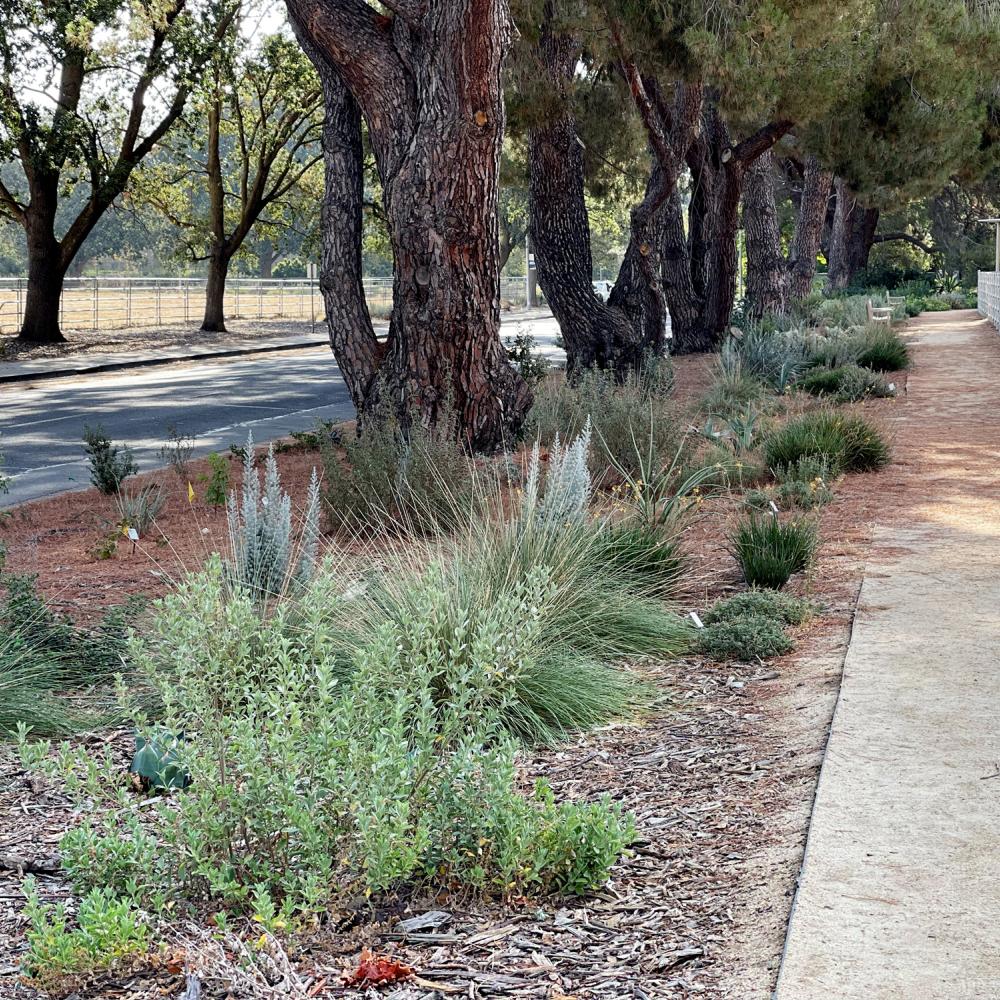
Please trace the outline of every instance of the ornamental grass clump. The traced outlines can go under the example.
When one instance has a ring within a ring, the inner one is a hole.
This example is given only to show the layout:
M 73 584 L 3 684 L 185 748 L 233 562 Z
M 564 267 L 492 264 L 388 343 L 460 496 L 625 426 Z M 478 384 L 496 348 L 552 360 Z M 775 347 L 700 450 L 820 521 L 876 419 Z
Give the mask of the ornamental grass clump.
M 877 372 L 893 372 L 908 369 L 910 362 L 908 346 L 898 333 L 883 325 L 867 328 L 862 339 L 862 347 L 856 359 L 857 365 Z
M 798 329 L 772 330 L 759 325 L 749 325 L 740 336 L 730 336 L 722 344 L 719 363 L 723 371 L 733 375 L 737 373 L 754 378 L 779 394 L 783 393 L 796 378 L 808 366 L 810 355 L 810 337 Z
M 792 575 L 808 568 L 813 559 L 817 543 L 817 529 L 813 522 L 801 518 L 782 522 L 777 517 L 752 513 L 741 522 L 729 538 L 731 550 L 749 586 L 779 589 L 784 586 Z
M 669 359 L 650 357 L 640 370 L 619 377 L 613 372 L 589 368 L 571 378 L 550 380 L 537 388 L 534 403 L 528 419 L 528 429 L 542 445 L 550 445 L 558 435 L 579 435 L 588 422 L 593 430 L 594 444 L 590 452 L 590 467 L 598 486 L 613 469 L 624 468 L 632 475 L 638 473 L 634 463 L 636 438 L 652 425 L 653 445 L 660 461 L 668 461 L 682 439 L 682 424 L 673 411 L 670 399 L 673 386 L 673 375 Z
M 456 513 L 465 509 L 474 498 L 475 464 L 458 442 L 456 421 L 449 407 L 445 409 L 434 427 L 425 427 L 416 413 L 405 428 L 393 414 L 372 415 L 360 435 L 345 434 L 339 443 L 322 434 L 319 441 L 324 467 L 324 503 L 334 530 L 347 535 L 399 532 L 420 536 L 450 531 L 454 526 Z
M 888 463 L 890 456 L 890 449 L 880 432 L 871 422 L 861 415 L 839 413 L 832 410 L 819 410 L 806 413 L 779 426 L 765 438 L 763 446 L 766 463 L 772 469 L 789 466 L 807 457 L 823 458 L 828 463 L 831 473 L 871 471 Z
M 37 592 L 34 576 L 6 574 L 1 580 L 6 593 L 0 604 L 0 739 L 12 737 L 23 724 L 39 735 L 64 735 L 99 721 L 106 700 L 93 692 L 97 686 L 108 683 L 114 674 L 126 672 L 127 634 L 143 603 L 135 598 L 123 606 L 108 610 L 96 627 L 88 630 L 77 626 L 69 619 L 51 611 Z

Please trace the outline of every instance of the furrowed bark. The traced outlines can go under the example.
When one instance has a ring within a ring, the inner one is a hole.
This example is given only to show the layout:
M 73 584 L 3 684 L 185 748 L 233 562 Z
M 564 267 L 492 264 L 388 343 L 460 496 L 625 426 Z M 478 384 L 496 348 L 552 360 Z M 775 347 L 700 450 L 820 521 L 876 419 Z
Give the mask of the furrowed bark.
M 857 274 L 867 266 L 871 249 L 875 241 L 875 234 L 880 213 L 877 208 L 867 208 L 860 204 L 843 179 L 838 177 L 835 182 L 836 192 L 836 204 L 828 257 L 829 267 L 827 286 L 829 290 L 842 289 L 852 284 Z
M 36 176 L 32 199 L 24 211 L 23 224 L 25 229 L 28 264 L 28 277 L 24 310 L 18 340 L 31 344 L 51 344 L 64 342 L 65 338 L 60 328 L 60 302 L 66 270 L 59 243 L 55 236 L 56 189 L 57 177 L 44 179 Z
M 391 408 L 405 421 L 415 417 L 432 424 L 449 409 L 454 412 L 460 436 L 473 448 L 491 450 L 513 439 L 532 399 L 526 385 L 508 362 L 499 335 L 498 173 L 504 122 L 501 68 L 512 37 L 513 23 L 505 0 L 469 0 L 408 5 L 390 19 L 355 0 L 287 0 L 298 31 L 334 66 L 365 116 L 383 188 L 386 219 L 394 255 L 394 304 L 388 340 L 362 401 L 362 415 Z
M 757 320 L 766 313 L 780 313 L 784 309 L 788 287 L 786 262 L 781 250 L 781 237 L 775 202 L 772 173 L 773 157 L 770 151 L 758 158 L 747 171 L 743 196 L 743 226 L 746 237 L 747 271 L 746 299 L 748 316 Z
M 636 330 L 623 312 L 602 302 L 593 291 L 590 230 L 585 198 L 583 150 L 578 138 L 566 88 L 574 72 L 580 49 L 572 38 L 552 33 L 553 3 L 545 4 L 543 25 L 537 50 L 549 82 L 559 95 L 560 112 L 529 132 L 529 224 L 538 280 L 558 323 L 566 348 L 568 374 L 589 367 L 630 369 L 640 362 L 643 349 Z
M 683 232 L 678 206 L 672 210 L 673 217 L 664 227 L 664 280 L 672 317 L 674 352 L 680 354 L 715 350 L 727 331 L 735 296 L 737 264 L 736 237 L 739 226 L 739 208 L 746 171 L 791 129 L 792 123 L 783 119 L 767 124 L 737 144 L 732 143 L 727 124 L 714 106 L 705 104 L 700 132 L 688 148 L 687 157 L 694 190 L 691 199 L 687 248 L 682 250 Z
M 812 282 L 816 272 L 816 259 L 819 252 L 833 177 L 831 172 L 823 170 L 815 157 L 809 156 L 805 162 L 802 193 L 796 226 L 789 252 L 789 273 L 788 300 L 798 300 L 806 297 L 812 289 Z

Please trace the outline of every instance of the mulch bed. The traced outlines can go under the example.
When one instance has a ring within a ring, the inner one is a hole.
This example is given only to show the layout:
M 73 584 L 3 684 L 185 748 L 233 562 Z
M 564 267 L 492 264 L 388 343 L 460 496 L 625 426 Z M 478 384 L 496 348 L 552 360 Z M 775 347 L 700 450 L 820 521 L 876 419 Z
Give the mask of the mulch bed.
M 231 996 L 358 996 L 360 992 L 340 985 L 364 946 L 411 965 L 417 978 L 384 987 L 377 994 L 404 1000 L 441 996 L 579 998 L 770 997 L 864 560 L 884 473 L 847 477 L 836 486 L 836 499 L 820 512 L 822 545 L 816 572 L 796 586 L 824 608 L 798 634 L 797 651 L 765 665 L 721 665 L 690 659 L 663 665 L 651 671 L 663 694 L 662 709 L 643 723 L 614 725 L 579 737 L 566 745 L 525 755 L 525 780 L 544 776 L 561 798 L 589 798 L 606 793 L 636 814 L 642 841 L 616 868 L 607 890 L 582 900 L 537 900 L 504 906 L 444 898 L 409 901 L 407 909 L 378 924 L 366 919 L 348 931 L 344 914 L 333 914 L 296 952 L 282 988 L 242 984 Z M 177 486 L 160 523 L 168 542 L 133 553 L 123 539 L 113 559 L 97 560 L 92 553 L 112 504 L 92 491 L 27 504 L 0 527 L 12 570 L 38 572 L 40 590 L 54 605 L 84 621 L 133 592 L 153 597 L 225 540 L 225 511 L 187 502 L 186 487 Z M 74 815 L 68 799 L 28 774 L 9 752 L 0 752 L 0 997 L 35 995 L 15 982 L 24 929 L 18 863 L 42 860 L 37 878 L 46 898 L 64 898 L 69 888 L 57 872 L 43 870 Z M 710 499 L 685 536 L 694 561 L 689 608 L 702 609 L 712 598 L 739 587 L 723 530 L 738 508 L 733 498 Z M 176 962 L 77 984 L 77 997 L 195 997 Z M 303 495 L 316 453 L 289 452 L 279 457 L 284 485 L 294 497 Z M 704 358 L 677 361 L 680 400 L 698 395 L 710 378 Z M 226 996 L 205 960 L 201 996 Z M 92 736 L 98 743 L 110 740 L 124 765 L 131 749 L 126 736 Z M 865 404 L 874 414 L 889 414 L 902 400 Z M 436 912 L 401 933 L 396 921 Z M 192 481 L 205 469 L 193 462 Z

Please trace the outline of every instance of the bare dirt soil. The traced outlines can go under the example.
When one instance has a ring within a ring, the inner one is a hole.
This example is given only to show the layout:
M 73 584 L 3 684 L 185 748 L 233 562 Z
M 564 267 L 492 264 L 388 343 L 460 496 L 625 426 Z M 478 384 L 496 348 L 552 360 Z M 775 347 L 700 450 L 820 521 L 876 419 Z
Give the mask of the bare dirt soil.
M 346 915 L 335 913 L 294 958 L 309 996 L 340 996 L 341 975 L 367 943 L 412 965 L 420 979 L 385 992 L 398 1000 L 457 995 L 562 998 L 668 998 L 697 996 L 765 1000 L 773 988 L 818 773 L 875 515 L 885 501 L 886 472 L 846 477 L 835 486 L 836 499 L 820 511 L 822 545 L 815 570 L 792 588 L 818 602 L 821 610 L 798 631 L 796 652 L 766 664 L 721 665 L 690 658 L 651 670 L 663 693 L 662 707 L 652 719 L 607 727 L 550 750 L 525 754 L 525 777 L 545 776 L 561 797 L 591 797 L 605 792 L 636 813 L 642 842 L 617 866 L 607 891 L 577 902 L 540 901 L 504 907 L 443 898 L 410 902 L 413 913 L 434 909 L 450 914 L 441 925 L 407 936 L 394 931 L 395 918 L 345 931 Z M 13 571 L 38 572 L 40 589 L 53 604 L 83 620 L 134 592 L 154 596 L 225 541 L 225 512 L 186 499 L 186 487 L 169 472 L 146 477 L 173 483 L 171 500 L 159 521 L 167 542 L 142 541 L 134 554 L 123 539 L 111 559 L 98 560 L 92 552 L 107 530 L 111 502 L 90 491 L 24 505 L 0 529 Z M 0 756 L 0 995 L 12 995 L 25 926 L 16 858 L 41 859 L 40 886 L 48 899 L 65 897 L 67 884 L 45 865 L 73 816 L 70 802 L 29 775 L 9 753 Z M 702 609 L 715 598 L 740 587 L 724 538 L 739 501 L 728 497 L 708 500 L 684 538 L 691 559 L 690 592 L 681 610 Z M 174 970 L 162 969 L 81 987 L 79 997 L 181 997 L 185 986 Z M 710 379 L 706 358 L 677 360 L 677 395 L 683 404 L 700 394 Z M 278 457 L 284 483 L 294 498 L 302 496 L 317 454 L 292 452 Z M 904 397 L 864 404 L 885 425 L 913 403 Z M 117 754 L 127 760 L 128 739 L 95 733 L 95 746 L 111 740 Z M 193 463 L 190 478 L 201 496 L 203 464 Z
M 46 345 L 25 345 L 18 343 L 15 333 L 0 334 L 0 361 L 22 361 L 92 354 L 136 354 L 174 347 L 190 347 L 205 351 L 245 342 L 250 347 L 254 341 L 286 336 L 302 336 L 315 334 L 317 340 L 325 339 L 325 327 L 320 320 L 314 325 L 308 319 L 275 319 L 229 320 L 227 333 L 207 333 L 198 329 L 197 323 L 183 323 L 103 329 L 64 330 L 65 343 Z

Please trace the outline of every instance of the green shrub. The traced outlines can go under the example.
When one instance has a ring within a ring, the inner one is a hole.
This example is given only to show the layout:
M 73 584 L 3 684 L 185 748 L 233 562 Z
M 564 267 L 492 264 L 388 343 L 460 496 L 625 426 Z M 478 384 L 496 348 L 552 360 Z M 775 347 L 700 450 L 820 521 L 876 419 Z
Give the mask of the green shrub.
M 793 643 L 781 626 L 774 619 L 753 615 L 730 617 L 708 625 L 699 632 L 699 649 L 705 656 L 718 661 L 737 661 L 746 662 L 758 659 L 765 659 L 786 653 L 793 648 Z
M 333 441 L 321 439 L 325 476 L 324 500 L 333 525 L 354 532 L 404 530 L 419 535 L 451 530 L 456 512 L 465 509 L 474 497 L 475 465 L 458 444 L 454 417 L 446 413 L 436 426 L 428 428 L 415 418 L 405 430 L 393 416 L 368 420 L 361 436 L 346 436 L 342 442 L 346 464 Z
M 842 367 L 840 383 L 836 396 L 837 402 L 855 402 L 869 397 L 880 398 L 892 397 L 895 393 L 884 378 L 865 368 L 855 365 Z
M 854 364 L 845 364 L 839 367 L 814 369 L 797 381 L 797 386 L 814 395 L 834 397 L 838 402 L 854 402 L 869 397 L 883 398 L 893 396 L 894 392 L 885 379 L 871 370 Z
M 779 426 L 766 437 L 763 445 L 766 463 L 772 469 L 790 466 L 805 458 L 812 457 L 826 459 L 832 475 L 843 471 L 868 471 L 885 465 L 890 459 L 889 447 L 877 429 L 862 416 L 839 413 L 827 410 L 817 410 L 797 417 Z
M 798 625 L 803 623 L 809 615 L 811 608 L 809 602 L 783 593 L 777 590 L 761 589 L 752 589 L 719 601 L 704 615 L 705 624 L 712 624 L 750 617 L 763 618 L 789 625 Z
M 300 600 L 281 602 L 266 620 L 250 599 L 227 591 L 218 561 L 163 600 L 145 639 L 135 641 L 134 655 L 163 707 L 157 730 L 185 734 L 173 750 L 193 781 L 143 828 L 125 813 L 101 825 L 85 824 L 63 839 L 64 865 L 78 884 L 106 885 L 149 906 L 210 897 L 247 913 L 273 904 L 287 913 L 318 908 L 334 894 L 391 891 L 409 883 L 455 884 L 493 893 L 584 891 L 604 882 L 611 865 L 634 835 L 633 822 L 608 802 L 558 805 L 544 785 L 527 798 L 518 792 L 514 745 L 501 722 L 518 711 L 519 688 L 551 640 L 550 605 L 559 593 L 554 574 L 542 566 L 487 594 L 468 584 L 469 576 L 437 561 L 413 575 L 359 588 L 336 566 L 320 574 Z M 564 662 L 559 695 L 572 701 L 578 675 Z
M 941 295 L 932 295 L 923 300 L 923 310 L 929 312 L 937 312 L 950 311 L 953 307 L 950 301 Z
M 92 484 L 105 494 L 110 495 L 117 493 L 122 483 L 129 476 L 139 472 L 132 451 L 127 445 L 117 446 L 113 444 L 100 425 L 92 427 L 88 425 L 84 430 L 83 438 L 85 451 L 90 469 Z
M 857 357 L 857 365 L 879 372 L 890 372 L 903 370 L 909 367 L 909 349 L 898 333 L 885 326 L 878 326 L 867 330 L 864 340 L 864 345 Z
M 228 500 L 230 480 L 229 462 L 225 457 L 213 451 L 207 456 L 210 472 L 208 476 L 202 475 L 201 480 L 207 482 L 204 498 L 207 503 L 213 506 L 224 506 Z
M 731 550 L 749 586 L 780 589 L 794 573 L 804 570 L 812 563 L 817 543 L 816 524 L 803 520 L 780 521 L 777 517 L 750 514 L 729 537 Z
M 681 446 L 683 429 L 669 402 L 673 384 L 673 372 L 667 359 L 649 361 L 640 372 L 632 372 L 619 381 L 612 372 L 595 369 L 584 371 L 575 380 L 553 379 L 538 388 L 528 422 L 528 432 L 546 446 L 554 441 L 557 434 L 579 435 L 589 418 L 593 429 L 594 445 L 591 454 L 591 469 L 599 485 L 611 468 L 636 474 L 637 448 L 652 452 L 657 463 L 668 462 Z
M 534 387 L 544 380 L 548 374 L 551 366 L 544 354 L 535 350 L 535 339 L 529 334 L 520 333 L 512 337 L 505 338 L 505 347 L 508 360 L 530 387 Z
M 76 917 L 76 927 L 70 927 L 66 903 L 48 904 L 41 901 L 33 879 L 25 882 L 27 901 L 25 910 L 30 926 L 26 936 L 28 947 L 22 961 L 22 968 L 32 984 L 44 988 L 57 985 L 62 978 L 96 973 L 106 970 L 120 960 L 148 953 L 151 943 L 149 928 L 129 902 L 117 900 L 107 888 L 94 888 L 81 899 Z

